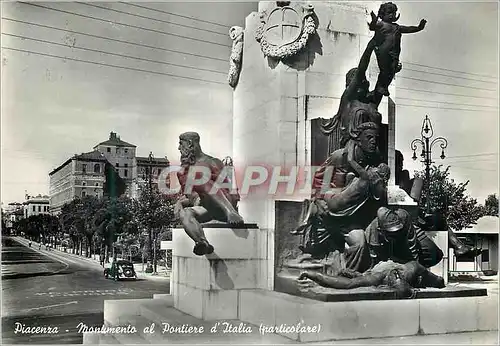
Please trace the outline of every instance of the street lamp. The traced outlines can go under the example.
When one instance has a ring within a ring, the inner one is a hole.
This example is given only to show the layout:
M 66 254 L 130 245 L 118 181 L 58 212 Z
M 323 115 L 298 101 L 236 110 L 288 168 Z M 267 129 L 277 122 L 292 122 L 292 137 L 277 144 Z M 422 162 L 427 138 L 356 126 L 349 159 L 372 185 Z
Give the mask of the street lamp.
M 421 133 L 421 138 L 414 139 L 411 143 L 411 149 L 413 150 L 413 154 L 412 159 L 415 160 L 417 159 L 416 151 L 419 145 L 422 149 L 420 155 L 421 161 L 425 166 L 425 183 L 426 195 L 427 197 L 425 203 L 427 212 L 428 214 L 430 210 L 430 206 L 428 202 L 430 191 L 430 165 L 435 162 L 432 159 L 432 149 L 435 144 L 439 144 L 441 149 L 441 153 L 440 158 L 444 160 L 445 156 L 444 150 L 448 144 L 447 140 L 443 137 L 437 137 L 433 139 L 432 138 L 434 135 L 432 124 L 427 114 L 422 124 Z
M 149 231 L 148 238 L 150 246 L 149 253 L 149 259 L 146 270 L 144 271 L 147 273 L 156 273 L 156 263 L 154 263 L 155 267 L 154 269 L 151 262 L 155 262 L 155 258 L 152 257 L 156 255 L 154 250 L 152 247 L 156 245 L 157 244 L 153 244 L 153 231 L 150 227 Z M 154 157 L 152 152 L 151 151 L 148 157 L 149 161 L 149 162 L 147 174 L 148 174 L 148 181 L 149 191 L 150 195 L 149 198 L 151 198 L 152 188 L 152 164 Z

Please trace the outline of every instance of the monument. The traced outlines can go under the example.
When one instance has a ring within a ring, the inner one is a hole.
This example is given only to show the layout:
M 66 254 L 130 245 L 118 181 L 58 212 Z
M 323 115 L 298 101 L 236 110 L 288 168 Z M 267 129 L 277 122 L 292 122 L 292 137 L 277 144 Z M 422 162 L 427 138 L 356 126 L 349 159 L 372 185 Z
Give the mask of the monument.
M 184 227 L 173 230 L 173 264 L 170 294 L 158 308 L 159 299 L 131 306 L 132 302 L 114 302 L 156 321 L 182 322 L 186 317 L 181 312 L 203 321 L 238 320 L 255 326 L 322 325 L 320 333 L 307 333 L 298 330 L 292 333 L 276 328 L 275 333 L 298 342 L 384 337 L 494 329 L 498 325 L 496 303 L 483 289 L 446 287 L 446 277 L 431 270 L 446 257 L 447 249 L 441 249 L 425 234 L 427 225 L 417 218 L 419 194 L 418 183 L 410 195 L 395 185 L 396 160 L 395 141 L 395 89 L 391 82 L 398 70 L 401 33 L 424 29 L 425 20 L 417 28 L 395 25 L 398 18 L 395 4 L 375 2 L 277 2 L 259 2 L 259 10 L 246 18 L 245 28 L 232 28 L 230 34 L 233 41 L 228 82 L 233 91 L 233 167 L 279 167 L 282 181 L 295 183 L 295 176 L 283 174 L 290 167 L 318 167 L 305 173 L 302 190 L 284 194 L 270 194 L 267 188 L 241 189 L 240 193 L 224 188 L 216 194 L 210 193 L 215 184 L 232 184 L 227 177 L 220 179 L 223 162 L 202 152 L 198 135 L 194 133 L 181 134 L 179 147 L 184 167 L 207 166 L 211 178 L 179 201 L 176 209 Z M 114 325 L 127 320 L 117 312 L 104 311 L 107 324 Z M 268 171 L 260 169 L 259 177 L 250 176 L 253 183 L 266 182 Z M 189 174 L 179 173 L 181 185 L 189 185 Z M 367 13 L 377 8 L 379 13 L 367 22 Z

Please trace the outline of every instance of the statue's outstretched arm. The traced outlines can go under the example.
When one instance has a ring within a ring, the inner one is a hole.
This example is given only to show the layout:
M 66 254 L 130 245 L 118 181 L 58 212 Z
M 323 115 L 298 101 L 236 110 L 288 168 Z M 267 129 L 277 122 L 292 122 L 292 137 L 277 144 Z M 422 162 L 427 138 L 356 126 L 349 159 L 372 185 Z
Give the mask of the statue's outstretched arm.
M 405 34 L 408 33 L 416 33 L 423 30 L 424 29 L 426 24 L 426 20 L 424 19 L 422 19 L 419 24 L 418 26 L 405 26 L 401 25 L 400 28 L 401 33 Z
M 368 68 L 370 60 L 371 55 L 375 47 L 375 42 L 372 38 L 367 45 L 367 46 L 361 57 L 355 74 L 348 86 L 344 92 L 341 99 L 342 104 L 342 99 L 346 98 L 350 100 L 351 98 L 352 100 L 361 82 L 366 79 L 366 72 Z

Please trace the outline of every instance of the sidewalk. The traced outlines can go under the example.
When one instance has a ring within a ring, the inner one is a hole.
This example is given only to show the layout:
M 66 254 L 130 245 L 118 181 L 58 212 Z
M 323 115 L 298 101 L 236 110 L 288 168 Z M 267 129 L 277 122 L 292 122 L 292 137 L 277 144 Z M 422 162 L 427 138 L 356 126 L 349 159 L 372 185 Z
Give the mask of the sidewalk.
M 454 345 L 462 344 L 477 345 L 498 345 L 498 329 L 497 331 L 475 332 L 468 332 L 443 334 L 420 335 L 401 337 L 364 339 L 346 340 L 341 340 L 322 342 L 305 343 L 308 344 L 325 345 L 329 344 L 356 345 L 373 345 L 377 344 L 390 345 Z
M 87 262 L 89 264 L 101 267 L 104 271 L 104 267 L 101 266 L 99 262 L 99 258 L 96 254 L 89 258 L 84 255 L 78 255 L 74 254 L 69 251 L 65 252 L 62 246 L 57 246 L 56 249 L 46 250 L 45 245 L 42 245 L 41 250 L 38 249 L 39 243 L 35 242 L 32 242 L 32 248 L 37 251 L 41 251 L 43 253 L 54 253 L 60 256 L 69 258 L 76 259 Z M 153 281 L 163 280 L 168 281 L 170 278 L 170 271 L 167 271 L 164 266 L 157 266 L 158 275 L 154 275 L 151 273 L 145 273 L 143 270 L 143 263 L 134 263 L 134 270 L 136 271 L 138 279 L 155 280 Z M 21 237 L 14 237 L 24 245 L 28 246 L 29 240 Z M 107 267 L 110 266 L 110 263 L 104 265 Z M 146 264 L 144 264 L 144 271 L 146 267 Z

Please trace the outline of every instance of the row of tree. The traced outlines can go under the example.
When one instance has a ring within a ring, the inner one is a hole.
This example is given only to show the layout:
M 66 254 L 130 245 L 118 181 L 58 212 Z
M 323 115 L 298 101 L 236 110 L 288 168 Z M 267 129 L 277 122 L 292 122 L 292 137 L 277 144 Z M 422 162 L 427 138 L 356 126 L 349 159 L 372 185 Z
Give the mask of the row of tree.
M 430 178 L 429 195 L 424 188 L 422 195 L 423 199 L 429 204 L 429 208 L 431 212 L 441 212 L 445 214 L 448 224 L 453 230 L 458 231 L 467 228 L 476 223 L 478 219 L 484 216 L 499 216 L 499 201 L 496 194 L 490 194 L 482 206 L 478 201 L 467 194 L 467 188 L 469 181 L 463 183 L 459 183 L 450 178 L 450 167 L 444 168 L 440 165 L 431 167 Z M 425 172 L 419 172 L 414 176 L 425 178 Z M 427 204 L 420 206 L 424 209 L 427 208 Z
M 55 245 L 59 244 L 69 246 L 72 252 L 78 254 L 84 254 L 89 257 L 93 254 L 104 256 L 106 260 L 120 252 L 124 257 L 133 257 L 141 251 L 144 259 L 153 260 L 162 240 L 168 240 L 171 236 L 171 228 L 175 223 L 173 211 L 176 197 L 162 194 L 155 189 L 144 189 L 136 200 L 124 196 L 99 198 L 94 196 L 87 196 L 80 198 L 76 198 L 63 206 L 60 214 L 56 216 L 44 214 L 35 215 L 17 222 L 14 228 L 34 240 Z

